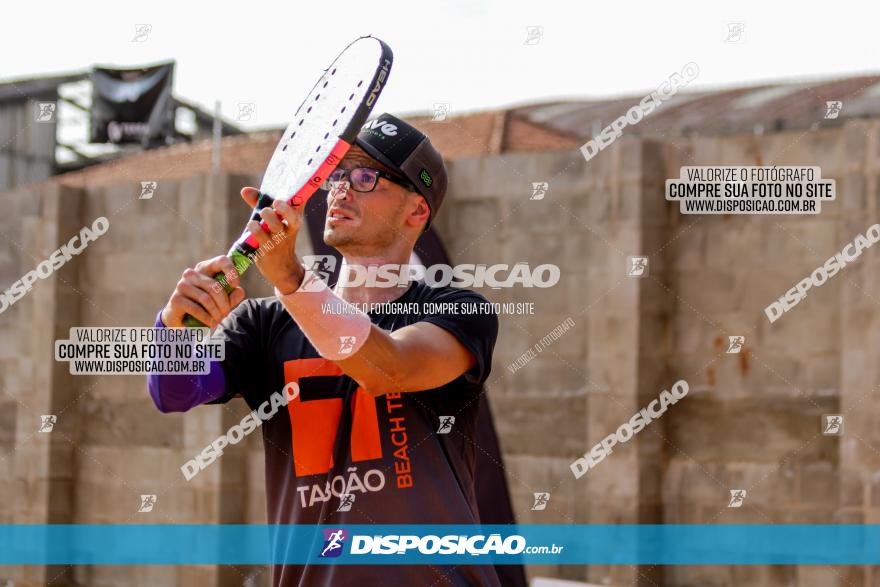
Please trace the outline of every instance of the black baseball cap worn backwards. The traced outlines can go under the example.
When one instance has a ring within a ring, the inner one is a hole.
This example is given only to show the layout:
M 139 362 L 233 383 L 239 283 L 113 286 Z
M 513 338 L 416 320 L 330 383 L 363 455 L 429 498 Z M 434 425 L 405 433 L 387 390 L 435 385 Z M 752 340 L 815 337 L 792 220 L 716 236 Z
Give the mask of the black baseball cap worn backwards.
M 444 198 L 447 186 L 447 175 L 442 156 L 433 146 L 427 136 L 413 126 L 390 114 L 386 113 L 365 124 L 356 138 L 356 144 L 372 157 L 409 180 L 420 194 L 426 199 L 430 209 L 430 216 L 425 228 L 429 226 L 436 214 Z

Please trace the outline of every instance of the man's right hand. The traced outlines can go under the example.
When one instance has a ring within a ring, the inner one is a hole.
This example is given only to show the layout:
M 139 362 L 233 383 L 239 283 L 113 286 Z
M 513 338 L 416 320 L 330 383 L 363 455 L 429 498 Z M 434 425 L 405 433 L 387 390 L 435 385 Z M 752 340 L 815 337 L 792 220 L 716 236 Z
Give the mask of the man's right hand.
M 245 298 L 245 292 L 239 285 L 239 276 L 231 260 L 226 256 L 219 256 L 212 259 L 200 262 L 193 268 L 186 269 L 161 314 L 162 322 L 169 327 L 183 327 L 182 321 L 185 315 L 189 314 L 211 328 L 215 328 L 225 316 Z M 228 296 L 213 276 L 218 273 L 224 273 L 233 290 Z

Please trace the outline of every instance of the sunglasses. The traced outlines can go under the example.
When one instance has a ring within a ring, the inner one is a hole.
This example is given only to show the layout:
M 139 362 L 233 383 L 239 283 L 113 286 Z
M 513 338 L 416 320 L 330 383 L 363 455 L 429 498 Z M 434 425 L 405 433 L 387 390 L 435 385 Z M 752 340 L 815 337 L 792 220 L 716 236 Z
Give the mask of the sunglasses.
M 356 167 L 349 170 L 336 168 L 328 177 L 321 186 L 323 190 L 331 191 L 334 183 L 342 181 L 348 177 L 352 189 L 357 192 L 370 192 L 374 190 L 378 182 L 379 178 L 384 178 L 411 191 L 415 191 L 411 183 L 401 177 L 376 169 L 368 167 Z

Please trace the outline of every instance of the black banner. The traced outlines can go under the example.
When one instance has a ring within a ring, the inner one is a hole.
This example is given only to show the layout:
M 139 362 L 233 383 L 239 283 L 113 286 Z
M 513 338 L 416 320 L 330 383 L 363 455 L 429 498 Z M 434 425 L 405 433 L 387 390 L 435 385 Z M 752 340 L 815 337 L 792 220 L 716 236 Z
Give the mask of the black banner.
M 93 91 L 90 124 L 90 141 L 94 143 L 139 144 L 147 146 L 172 142 L 174 135 L 174 104 L 172 89 L 174 61 L 156 66 L 134 69 L 95 68 L 92 72 Z

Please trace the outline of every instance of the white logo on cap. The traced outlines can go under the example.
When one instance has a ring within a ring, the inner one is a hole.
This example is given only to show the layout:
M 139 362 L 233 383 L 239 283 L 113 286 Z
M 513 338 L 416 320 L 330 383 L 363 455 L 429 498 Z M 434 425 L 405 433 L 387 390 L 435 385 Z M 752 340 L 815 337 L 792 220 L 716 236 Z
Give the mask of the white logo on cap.
M 363 129 L 370 130 L 377 130 L 387 136 L 395 136 L 397 133 L 397 126 L 377 119 L 372 121 L 371 121 L 364 125 Z

